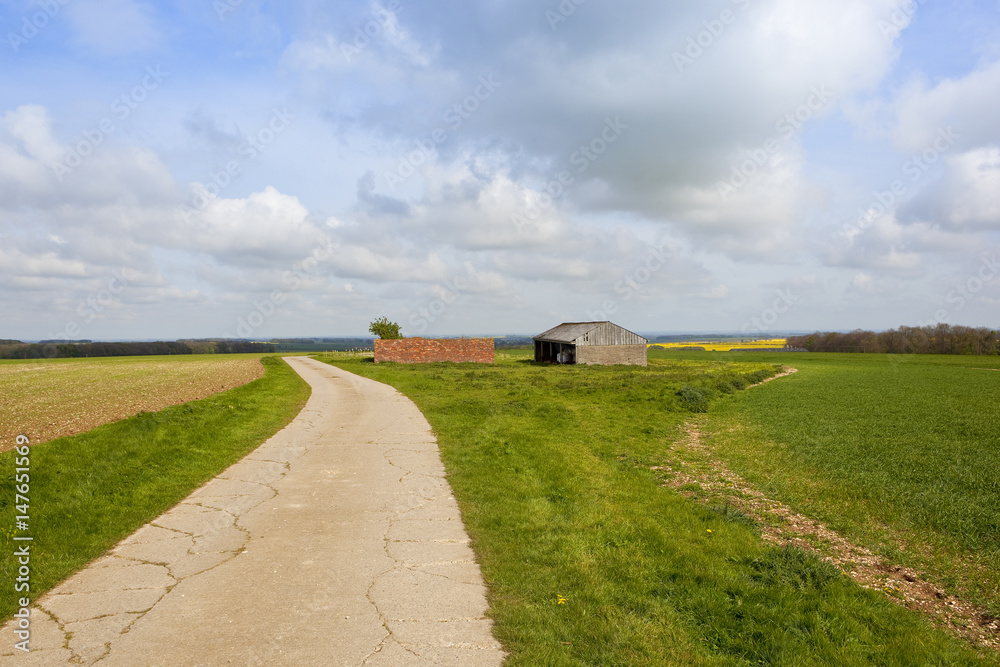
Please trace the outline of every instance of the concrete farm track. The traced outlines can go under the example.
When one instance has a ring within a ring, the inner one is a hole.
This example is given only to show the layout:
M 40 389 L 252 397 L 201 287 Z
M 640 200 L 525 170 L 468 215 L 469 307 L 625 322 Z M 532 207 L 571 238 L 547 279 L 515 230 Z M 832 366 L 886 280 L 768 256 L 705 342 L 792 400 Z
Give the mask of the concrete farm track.
M 500 665 L 505 655 L 492 635 L 483 581 L 445 475 L 433 432 L 414 404 L 390 387 L 302 357 L 286 360 L 314 389 L 306 406 L 292 423 L 248 456 L 40 599 L 31 613 L 31 653 L 14 650 L 13 622 L 3 628 L 0 661 L 6 665 L 318 665 Z

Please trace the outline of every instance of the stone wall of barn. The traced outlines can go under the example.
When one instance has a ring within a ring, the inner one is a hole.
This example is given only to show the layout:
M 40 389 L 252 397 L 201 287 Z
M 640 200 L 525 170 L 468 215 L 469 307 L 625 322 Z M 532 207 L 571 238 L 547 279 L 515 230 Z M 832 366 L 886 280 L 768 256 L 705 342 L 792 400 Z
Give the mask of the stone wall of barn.
M 495 362 L 495 352 L 494 339 L 440 339 L 407 338 L 390 340 L 375 339 L 375 362 L 418 363 L 449 362 L 461 363 L 466 362 L 491 364 Z
M 591 365 L 630 365 L 647 366 L 647 345 L 627 345 L 599 346 L 581 345 L 576 347 L 576 363 Z

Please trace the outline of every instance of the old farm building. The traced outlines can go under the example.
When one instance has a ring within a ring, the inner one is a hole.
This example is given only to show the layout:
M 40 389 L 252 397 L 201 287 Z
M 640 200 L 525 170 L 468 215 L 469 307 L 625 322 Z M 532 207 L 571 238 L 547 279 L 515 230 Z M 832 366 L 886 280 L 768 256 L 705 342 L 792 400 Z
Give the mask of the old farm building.
M 534 337 L 535 360 L 539 362 L 598 365 L 647 365 L 647 339 L 610 322 L 565 323 Z

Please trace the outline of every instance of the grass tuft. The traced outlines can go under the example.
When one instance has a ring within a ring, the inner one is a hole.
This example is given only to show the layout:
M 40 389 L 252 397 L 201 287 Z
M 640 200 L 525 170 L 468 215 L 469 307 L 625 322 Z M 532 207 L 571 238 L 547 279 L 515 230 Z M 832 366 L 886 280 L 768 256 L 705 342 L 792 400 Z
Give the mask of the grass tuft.
M 679 398 L 682 405 L 688 410 L 695 413 L 704 413 L 708 411 L 710 403 L 714 393 L 709 390 L 696 388 L 688 385 L 686 385 L 675 393 Z M 733 393 L 734 389 L 731 383 L 720 383 L 728 389 L 728 391 L 723 390 L 723 393 Z
M 770 548 L 750 562 L 751 579 L 764 587 L 775 586 L 794 588 L 799 591 L 810 590 L 822 591 L 832 582 L 844 576 L 834 565 L 802 550 L 789 546 Z

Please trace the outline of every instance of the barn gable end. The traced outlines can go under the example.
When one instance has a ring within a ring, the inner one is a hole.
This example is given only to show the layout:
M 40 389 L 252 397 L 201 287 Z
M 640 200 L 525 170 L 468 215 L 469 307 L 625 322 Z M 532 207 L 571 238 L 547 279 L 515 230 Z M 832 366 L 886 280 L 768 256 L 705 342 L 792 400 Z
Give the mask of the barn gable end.
M 576 363 L 592 365 L 647 365 L 647 339 L 610 322 L 565 323 L 535 337 L 535 360 L 539 362 L 562 363 Z

